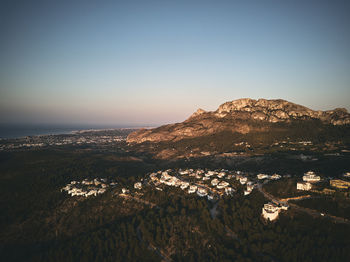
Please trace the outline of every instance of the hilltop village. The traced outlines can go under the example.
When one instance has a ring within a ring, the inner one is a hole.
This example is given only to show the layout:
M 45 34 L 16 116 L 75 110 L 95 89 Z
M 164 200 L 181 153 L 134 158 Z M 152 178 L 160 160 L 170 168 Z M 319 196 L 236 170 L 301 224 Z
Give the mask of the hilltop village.
M 284 175 L 274 174 L 270 175 L 261 173 L 257 174 L 247 173 L 240 171 L 219 170 L 187 169 L 168 169 L 168 170 L 149 173 L 143 178 L 128 187 L 119 185 L 116 180 L 109 180 L 105 178 L 85 179 L 82 181 L 72 181 L 60 190 L 72 196 L 82 196 L 87 197 L 94 196 L 105 193 L 108 189 L 113 189 L 114 195 L 125 197 L 137 197 L 142 196 L 142 190 L 146 189 L 162 191 L 166 191 L 168 187 L 180 188 L 184 194 L 194 194 L 200 197 L 206 197 L 208 201 L 216 201 L 223 197 L 232 197 L 236 194 L 242 194 L 247 197 L 254 189 L 262 192 L 270 201 L 263 206 L 261 216 L 268 221 L 273 221 L 277 219 L 280 212 L 288 210 L 289 208 L 288 200 L 300 199 L 300 197 L 281 200 L 273 197 L 263 190 L 263 186 L 272 181 L 276 181 L 283 178 L 287 179 L 291 177 L 290 175 Z M 296 189 L 299 191 L 310 191 L 315 188 L 317 183 L 322 182 L 329 181 L 329 186 L 334 189 L 323 188 L 323 191 L 315 190 L 312 192 L 323 193 L 335 192 L 337 190 L 348 190 L 350 187 L 350 182 L 345 179 L 350 178 L 350 172 L 343 175 L 345 180 L 337 179 L 333 179 L 323 178 L 312 171 L 308 171 L 302 177 L 302 181 L 296 182 Z

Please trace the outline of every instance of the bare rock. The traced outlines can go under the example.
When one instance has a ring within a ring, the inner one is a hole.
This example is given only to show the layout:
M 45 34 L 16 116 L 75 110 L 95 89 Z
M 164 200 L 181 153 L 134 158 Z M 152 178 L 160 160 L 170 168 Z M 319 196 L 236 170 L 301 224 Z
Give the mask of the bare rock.
M 340 125 L 350 124 L 350 115 L 346 109 L 342 108 L 326 111 L 315 111 L 303 106 L 280 99 L 269 100 L 265 99 L 260 99 L 256 100 L 248 98 L 244 98 L 225 103 L 219 106 L 217 110 L 213 112 L 208 112 L 200 108 L 185 121 L 180 123 L 162 126 L 154 129 L 141 129 L 130 134 L 126 141 L 130 143 L 141 143 L 147 141 L 153 142 L 168 141 L 177 141 L 183 139 L 209 135 L 224 131 L 236 132 L 244 134 L 251 132 L 253 130 L 257 131 L 257 127 L 250 125 L 251 121 L 259 121 L 266 123 L 289 122 L 295 120 L 300 120 L 317 119 L 325 124 Z M 164 156 L 172 153 L 167 151 L 162 153 Z

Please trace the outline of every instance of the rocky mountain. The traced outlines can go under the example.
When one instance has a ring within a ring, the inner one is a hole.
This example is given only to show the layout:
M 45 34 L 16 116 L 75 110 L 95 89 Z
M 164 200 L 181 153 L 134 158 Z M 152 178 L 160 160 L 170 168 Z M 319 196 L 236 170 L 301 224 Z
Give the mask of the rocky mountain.
M 312 120 L 326 126 L 333 126 L 346 125 L 350 124 L 350 115 L 345 108 L 337 108 L 333 110 L 325 111 L 315 111 L 303 106 L 281 99 L 274 100 L 260 99 L 256 100 L 248 98 L 244 98 L 225 103 L 219 106 L 218 110 L 208 112 L 200 108 L 186 120 L 184 122 L 166 125 L 152 129 L 142 129 L 132 133 L 127 137 L 127 142 L 132 143 L 140 143 L 148 141 L 152 142 L 177 141 L 187 138 L 191 138 L 210 135 L 228 131 L 237 133 L 246 134 L 252 132 L 266 132 L 282 123 L 287 124 L 291 124 L 294 122 Z

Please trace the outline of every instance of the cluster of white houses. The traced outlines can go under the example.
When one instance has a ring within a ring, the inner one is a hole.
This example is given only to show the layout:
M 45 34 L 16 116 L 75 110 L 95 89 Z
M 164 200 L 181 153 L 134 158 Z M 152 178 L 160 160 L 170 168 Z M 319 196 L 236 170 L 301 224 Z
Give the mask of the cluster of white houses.
M 248 195 L 258 186 L 269 181 L 281 179 L 281 175 L 277 174 L 270 175 L 259 173 L 255 178 L 250 175 L 246 175 L 239 171 L 217 170 L 189 169 L 181 170 L 183 169 L 175 170 L 169 169 L 164 171 L 160 170 L 149 174 L 146 178 L 134 183 L 133 187 L 136 191 L 141 190 L 146 186 L 155 186 L 155 189 L 162 191 L 164 186 L 175 187 L 179 188 L 189 194 L 196 194 L 200 197 L 207 197 L 209 201 L 224 195 L 231 196 L 237 191 L 234 185 L 234 179 L 238 183 L 245 187 L 244 195 Z M 109 182 L 105 179 L 96 178 L 92 180 L 85 179 L 80 182 L 76 181 L 72 181 L 60 190 L 65 191 L 72 196 L 83 196 L 87 197 L 102 194 L 109 188 L 117 186 L 116 182 Z M 274 201 L 264 204 L 262 211 L 262 217 L 268 221 L 273 221 L 277 219 L 281 211 L 288 210 L 289 207 L 287 202 Z M 317 175 L 312 171 L 309 171 L 302 176 L 303 182 L 297 182 L 297 190 L 312 190 L 312 184 L 321 181 L 321 177 Z M 345 181 L 338 179 L 334 179 L 329 182 L 334 187 L 350 189 L 350 181 Z M 122 194 L 127 194 L 131 191 L 126 188 L 121 188 Z M 346 178 L 350 177 L 349 172 L 342 175 Z M 283 177 L 290 177 L 290 175 L 286 175 Z
M 303 178 L 303 182 L 297 182 L 297 190 L 302 190 L 307 191 L 312 189 L 312 183 L 315 183 L 320 181 L 321 179 L 321 177 L 317 175 L 312 171 L 308 171 L 308 172 L 304 174 Z
M 74 196 L 86 196 L 84 197 L 94 196 L 105 193 L 107 188 L 109 187 L 113 187 L 117 185 L 117 183 L 112 181 L 108 183 L 106 178 L 96 178 L 92 180 L 85 179 L 81 181 L 72 181 L 60 190 L 62 191 L 66 191 L 69 195 Z
M 221 170 L 185 169 L 176 170 L 168 169 L 169 170 L 162 171 L 162 170 L 149 174 L 149 184 L 154 185 L 157 190 L 163 190 L 161 186 L 162 185 L 173 187 L 177 187 L 183 190 L 189 194 L 196 194 L 201 197 L 207 197 L 208 199 L 212 199 L 216 196 L 221 196 L 225 195 L 229 196 L 233 195 L 236 191 L 232 180 L 234 179 L 246 187 L 244 191 L 244 195 L 249 195 L 258 184 L 256 179 L 253 179 L 254 181 L 249 180 L 249 176 L 245 175 L 240 171 L 230 171 L 222 169 Z M 260 174 L 257 176 L 258 180 L 276 180 L 281 178 L 281 176 L 277 174 L 270 175 Z M 134 189 L 142 189 L 142 184 L 140 181 L 134 184 Z
M 162 190 L 159 185 L 178 187 L 190 194 L 196 193 L 199 197 L 207 197 L 208 199 L 212 199 L 216 196 L 220 196 L 225 195 L 229 196 L 233 195 L 236 190 L 231 181 L 235 179 L 239 181 L 241 185 L 246 185 L 246 189 L 243 194 L 247 195 L 250 194 L 257 184 L 248 180 L 248 177 L 244 175 L 239 171 L 234 171 L 230 172 L 226 170 L 208 170 L 196 169 L 198 170 L 188 169 L 176 171 L 170 170 L 154 172 L 149 175 L 149 180 L 151 184 L 155 185 L 157 190 Z
M 160 185 L 164 185 L 174 187 L 178 187 L 183 190 L 190 194 L 196 193 L 200 197 L 206 197 L 211 200 L 216 196 L 225 194 L 228 195 L 232 195 L 236 190 L 225 180 L 229 180 L 235 177 L 235 174 L 228 174 L 228 170 L 203 171 L 205 170 L 199 169 L 195 170 L 191 169 L 180 170 L 176 172 L 170 169 L 156 172 L 150 174 L 149 177 L 150 184 L 152 184 L 157 188 L 155 189 L 161 190 Z
M 189 194 L 196 194 L 201 197 L 206 197 L 210 200 L 224 195 L 231 196 L 237 191 L 234 185 L 234 180 L 238 182 L 245 187 L 244 191 L 244 195 L 249 195 L 258 185 L 258 180 L 266 180 L 264 181 L 280 179 L 282 177 L 277 174 L 272 175 L 258 174 L 256 179 L 250 180 L 249 176 L 239 171 L 218 170 L 188 169 L 181 169 L 177 170 L 170 169 L 163 171 L 162 170 L 151 173 L 144 179 L 133 184 L 134 190 L 142 190 L 145 185 L 151 185 L 155 186 L 155 189 L 161 191 L 165 188 L 162 185 L 173 187 L 177 187 Z M 73 181 L 61 189 L 61 191 L 65 191 L 72 196 L 84 196 L 86 197 L 104 193 L 108 187 L 112 187 L 118 184 L 115 182 L 108 183 L 106 179 L 100 179 L 96 178 L 92 180 L 85 179 L 81 182 Z M 130 189 L 124 187 L 121 190 L 123 194 L 129 193 Z

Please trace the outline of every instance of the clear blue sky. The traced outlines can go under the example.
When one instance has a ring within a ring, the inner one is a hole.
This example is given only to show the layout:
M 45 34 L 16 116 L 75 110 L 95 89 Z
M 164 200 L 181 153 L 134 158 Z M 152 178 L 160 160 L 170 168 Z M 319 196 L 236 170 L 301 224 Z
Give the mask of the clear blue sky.
M 81 123 L 118 125 L 141 124 L 154 125 L 182 121 L 199 107 L 208 110 L 215 110 L 221 103 L 243 97 L 260 98 L 281 98 L 319 110 L 332 109 L 336 107 L 350 108 L 350 1 L 219 1 L 131 1 L 38 1 L 13 1 L 2 1 L 0 16 L 1 29 L 0 54 L 0 123 Z

